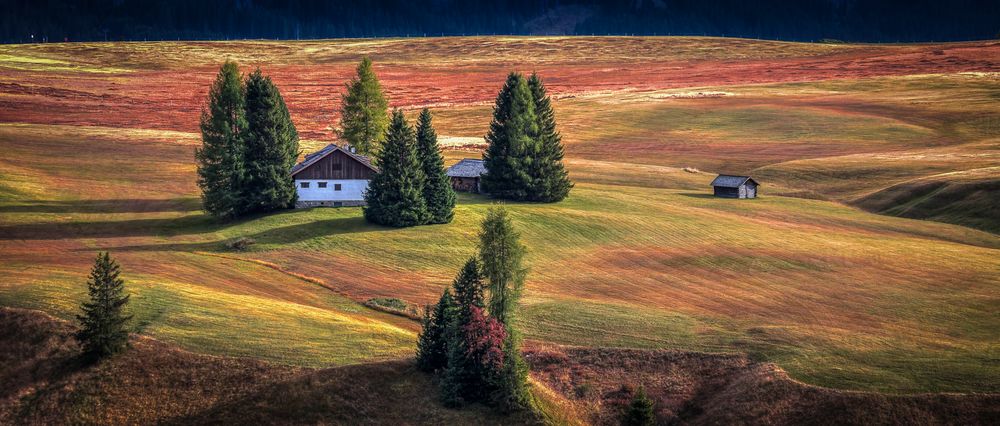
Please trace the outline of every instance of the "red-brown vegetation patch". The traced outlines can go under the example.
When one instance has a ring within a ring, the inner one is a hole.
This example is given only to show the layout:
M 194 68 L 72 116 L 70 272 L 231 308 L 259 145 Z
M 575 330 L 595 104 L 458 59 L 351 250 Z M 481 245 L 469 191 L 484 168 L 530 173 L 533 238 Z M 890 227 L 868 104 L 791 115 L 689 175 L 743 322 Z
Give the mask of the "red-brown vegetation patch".
M 663 350 L 654 351 L 622 349 L 579 348 L 535 346 L 526 355 L 536 379 L 573 401 L 588 420 L 596 424 L 618 424 L 621 413 L 639 387 L 643 387 L 652 399 L 659 424 L 994 424 L 1000 421 L 1000 394 L 937 394 L 901 395 L 840 391 L 807 385 L 791 379 L 776 365 L 757 362 L 737 354 L 709 354 Z

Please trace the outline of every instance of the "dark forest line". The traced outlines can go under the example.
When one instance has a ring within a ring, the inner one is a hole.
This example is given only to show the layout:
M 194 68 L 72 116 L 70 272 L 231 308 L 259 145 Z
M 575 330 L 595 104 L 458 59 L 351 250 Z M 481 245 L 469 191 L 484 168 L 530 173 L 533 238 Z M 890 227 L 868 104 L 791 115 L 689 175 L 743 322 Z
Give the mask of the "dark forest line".
M 0 18 L 0 42 L 11 43 L 79 41 L 206 40 L 245 39 L 300 39 L 369 37 L 483 35 L 498 34 L 523 35 L 706 35 L 802 41 L 830 39 L 854 42 L 903 42 L 993 39 L 1000 31 L 1000 2 L 975 0 L 932 1 L 924 0 L 867 1 L 863 0 L 723 0 L 710 2 L 694 0 L 515 0 L 484 2 L 453 0 L 382 0 L 354 1 L 290 0 L 3 0 L 4 11 Z

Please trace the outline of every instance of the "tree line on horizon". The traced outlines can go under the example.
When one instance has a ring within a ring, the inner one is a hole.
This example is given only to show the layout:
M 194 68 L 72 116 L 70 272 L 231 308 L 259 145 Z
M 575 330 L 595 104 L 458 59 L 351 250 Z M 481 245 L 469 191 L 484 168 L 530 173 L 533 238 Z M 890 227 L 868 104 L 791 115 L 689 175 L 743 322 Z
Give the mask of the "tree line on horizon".
M 5 13 L 0 14 L 0 41 L 7 43 L 122 40 L 297 39 L 422 36 L 563 34 L 570 35 L 706 35 L 805 41 L 832 39 L 860 42 L 950 41 L 995 38 L 1000 30 L 1000 9 L 994 1 L 984 0 L 889 0 L 877 1 L 855 0 L 725 0 L 708 2 L 692 0 L 623 1 L 605 0 L 512 0 L 485 2 L 454 0 L 409 1 L 401 0 L 373 0 L 366 2 L 308 0 L 86 0 L 12 0 L 5 3 Z

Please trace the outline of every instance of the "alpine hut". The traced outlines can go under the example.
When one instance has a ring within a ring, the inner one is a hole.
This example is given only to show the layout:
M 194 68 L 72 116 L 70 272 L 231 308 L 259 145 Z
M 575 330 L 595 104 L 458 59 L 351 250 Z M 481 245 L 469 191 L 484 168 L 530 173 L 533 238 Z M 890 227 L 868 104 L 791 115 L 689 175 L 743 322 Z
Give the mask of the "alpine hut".
M 372 175 L 378 171 L 368 157 L 355 153 L 353 149 L 330 144 L 317 152 L 307 155 L 304 160 L 293 167 L 290 173 L 296 187 L 298 198 L 295 208 L 327 206 L 335 207 L 346 206 L 361 206 L 365 204 L 364 195 Z
M 759 184 L 749 176 L 719 175 L 711 183 L 714 189 L 714 195 L 717 197 L 732 198 L 756 198 Z
M 486 172 L 485 164 L 483 160 L 469 159 L 462 159 L 462 160 L 448 168 L 446 172 L 450 179 L 453 189 L 457 191 L 470 192 L 480 192 L 480 176 Z

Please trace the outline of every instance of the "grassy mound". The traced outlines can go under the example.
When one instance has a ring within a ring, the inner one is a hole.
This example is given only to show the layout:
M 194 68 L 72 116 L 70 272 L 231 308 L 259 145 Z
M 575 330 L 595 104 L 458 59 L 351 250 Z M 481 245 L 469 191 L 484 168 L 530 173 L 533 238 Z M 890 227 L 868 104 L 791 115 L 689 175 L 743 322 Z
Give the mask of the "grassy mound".
M 93 365 L 84 365 L 75 358 L 79 351 L 72 337 L 73 326 L 36 311 L 0 308 L 0 424 L 295 424 L 528 424 L 537 422 L 531 413 L 505 418 L 480 407 L 452 411 L 440 405 L 431 377 L 419 372 L 410 360 L 393 361 L 317 370 L 282 366 L 247 358 L 220 357 L 191 353 L 153 339 L 138 337 L 132 339 L 130 348 L 124 355 Z
M 1000 233 L 1000 178 L 953 182 L 952 181 L 933 179 L 927 179 L 895 185 L 861 198 L 854 203 L 865 210 L 878 213 L 917 219 L 925 219 L 958 224 L 984 230 L 995 233 Z
M 864 392 L 847 392 L 811 386 L 790 379 L 784 371 L 772 364 L 755 362 L 742 355 L 728 354 L 711 354 L 662 350 L 654 351 L 617 349 L 562 348 L 549 346 L 536 348 L 527 355 L 538 380 L 566 396 L 589 423 L 615 425 L 639 386 L 643 387 L 654 401 L 654 409 L 659 424 L 994 424 L 1000 420 L 1000 394 L 950 394 L 892 395 Z

